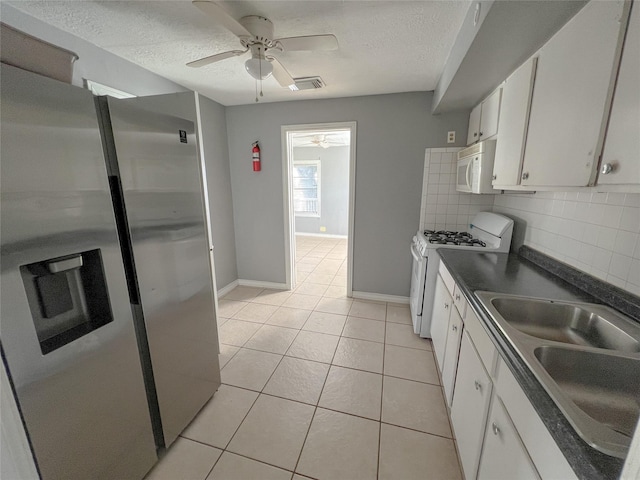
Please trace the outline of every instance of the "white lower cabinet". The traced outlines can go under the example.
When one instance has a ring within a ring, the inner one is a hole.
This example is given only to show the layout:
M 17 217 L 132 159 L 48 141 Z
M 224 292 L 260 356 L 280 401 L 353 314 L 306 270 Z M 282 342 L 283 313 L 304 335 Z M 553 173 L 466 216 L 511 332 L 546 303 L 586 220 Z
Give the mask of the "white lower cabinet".
M 458 364 L 458 359 L 463 328 L 463 323 L 462 318 L 457 308 L 452 308 L 450 316 L 444 357 L 444 361 L 442 367 L 442 380 L 447 404 L 451 405 L 453 396 L 454 386 Z
M 465 305 L 466 314 L 462 318 L 457 308 L 450 303 L 448 308 L 441 308 L 451 313 L 447 316 L 448 331 L 444 327 L 438 335 L 441 340 L 442 359 L 439 364 L 447 404 L 450 408 L 451 421 L 464 474 L 467 480 L 532 479 L 551 479 L 576 480 L 575 474 L 525 393 L 498 352 L 484 325 L 470 304 Z M 442 283 L 443 293 L 448 302 L 452 301 L 446 286 Z M 434 351 L 437 344 L 434 336 Z
M 452 298 L 441 276 L 438 275 L 435 289 L 432 316 L 431 332 L 433 347 L 440 371 L 441 371 L 444 364 L 445 349 L 449 323 L 450 313 L 453 307 L 453 303 Z
M 455 392 L 451 409 L 451 418 L 457 441 L 461 461 L 466 479 L 470 480 L 475 478 L 481 451 L 486 421 L 492 390 L 492 383 L 490 378 L 487 374 L 468 334 L 463 332 L 455 386 Z
M 511 480 L 515 479 L 522 480 L 536 480 L 540 477 L 527 452 L 500 399 L 494 395 L 490 414 L 488 419 L 483 449 L 478 472 L 477 480 Z

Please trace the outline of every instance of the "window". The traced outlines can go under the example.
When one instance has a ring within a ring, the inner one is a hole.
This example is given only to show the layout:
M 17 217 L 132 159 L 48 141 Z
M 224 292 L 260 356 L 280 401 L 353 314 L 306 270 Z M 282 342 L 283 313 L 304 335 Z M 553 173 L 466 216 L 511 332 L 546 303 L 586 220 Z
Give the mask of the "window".
M 306 160 L 304 161 L 294 161 L 293 168 L 293 191 L 294 209 L 295 215 L 301 216 L 320 217 L 320 160 Z

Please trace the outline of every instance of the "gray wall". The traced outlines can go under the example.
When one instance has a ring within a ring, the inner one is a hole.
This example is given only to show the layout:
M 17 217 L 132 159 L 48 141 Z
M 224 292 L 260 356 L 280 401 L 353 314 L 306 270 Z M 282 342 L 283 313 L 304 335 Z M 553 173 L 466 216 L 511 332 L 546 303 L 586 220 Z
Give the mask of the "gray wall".
M 321 202 L 320 211 L 320 217 L 295 216 L 295 232 L 302 233 L 337 235 L 348 235 L 349 191 L 349 166 L 350 146 L 333 146 L 328 148 L 316 147 L 297 147 L 293 149 L 293 155 L 294 161 L 320 159 L 320 184 L 321 188 L 320 197 Z M 319 231 L 322 225 L 327 229 L 323 232 Z
M 207 172 L 207 185 L 209 196 L 210 217 L 213 241 L 217 288 L 220 289 L 239 278 L 237 270 L 230 173 L 228 155 L 225 109 L 221 104 L 199 95 L 203 137 L 203 151 Z M 195 96 L 193 92 L 180 93 L 154 96 L 140 97 L 128 100 L 146 109 L 158 112 L 172 114 L 196 122 L 196 111 Z
M 200 104 L 203 135 L 203 146 L 207 172 L 207 179 L 213 240 L 217 287 L 220 289 L 238 279 L 238 271 L 236 259 L 236 242 L 234 228 L 233 208 L 229 159 L 225 108 L 216 102 L 200 95 Z
M 284 217 L 281 125 L 352 121 L 357 121 L 356 155 L 353 289 L 357 291 L 404 296 L 409 294 L 411 260 L 409 244 L 419 225 L 424 148 L 446 145 L 446 131 L 456 130 L 458 142 L 454 146 L 462 146 L 468 123 L 468 112 L 431 116 L 432 91 L 322 100 L 300 101 L 227 107 L 227 123 L 239 279 L 285 283 Z M 251 144 L 260 140 L 263 161 L 260 173 L 251 170 Z
M 0 15 L 2 22 L 35 37 L 75 53 L 80 57 L 74 64 L 72 84 L 83 87 L 83 77 L 135 95 L 151 95 L 187 91 L 189 90 L 128 61 L 104 50 L 78 37 L 72 35 L 22 12 L 4 2 L 0 2 Z

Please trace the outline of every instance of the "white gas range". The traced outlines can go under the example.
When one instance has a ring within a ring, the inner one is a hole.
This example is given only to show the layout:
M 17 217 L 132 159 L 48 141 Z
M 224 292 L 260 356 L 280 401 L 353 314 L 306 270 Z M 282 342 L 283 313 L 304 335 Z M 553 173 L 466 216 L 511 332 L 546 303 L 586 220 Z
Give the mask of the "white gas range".
M 413 257 L 410 298 L 410 307 L 414 332 L 422 337 L 431 338 L 431 314 L 433 306 L 435 287 L 440 259 L 436 252 L 437 248 L 472 249 L 481 252 L 509 252 L 513 228 L 513 220 L 502 215 L 490 212 L 481 212 L 476 214 L 471 223 L 469 232 L 434 231 L 430 230 L 419 231 L 413 238 L 411 246 L 411 253 Z

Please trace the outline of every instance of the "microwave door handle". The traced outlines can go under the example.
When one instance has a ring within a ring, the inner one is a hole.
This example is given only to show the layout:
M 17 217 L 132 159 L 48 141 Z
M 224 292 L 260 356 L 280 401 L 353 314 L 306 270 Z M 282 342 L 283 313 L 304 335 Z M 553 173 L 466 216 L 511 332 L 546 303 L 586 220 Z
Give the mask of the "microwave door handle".
M 466 174 L 466 182 L 467 186 L 471 191 L 472 187 L 470 177 L 471 170 L 470 172 L 473 162 L 471 159 L 467 165 Z

